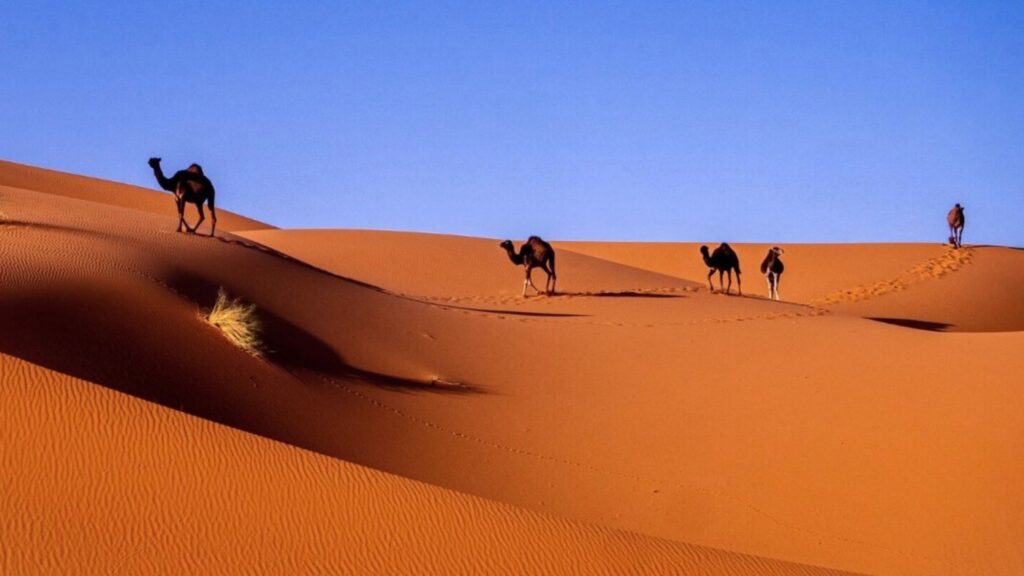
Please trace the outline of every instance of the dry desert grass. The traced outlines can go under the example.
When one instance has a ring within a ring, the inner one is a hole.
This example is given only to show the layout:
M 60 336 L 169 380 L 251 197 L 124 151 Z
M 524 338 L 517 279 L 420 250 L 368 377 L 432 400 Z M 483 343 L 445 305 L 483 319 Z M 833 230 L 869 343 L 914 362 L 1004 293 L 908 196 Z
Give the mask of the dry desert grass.
M 952 255 L 940 244 L 787 245 L 781 302 L 708 294 L 697 244 L 553 243 L 559 254 L 559 297 L 521 299 L 522 270 L 509 265 L 496 240 L 409 233 L 280 230 L 222 211 L 217 239 L 173 233 L 177 218 L 166 194 L 0 162 L 0 194 L 21 225 L 0 228 L 0 462 L 0 572 L 301 572 L 308 569 L 356 573 L 590 573 L 825 574 L 837 571 L 894 574 L 1017 574 L 1024 573 L 1021 439 L 1024 435 L 1024 401 L 1019 393 L 1024 329 L 1024 251 L 980 246 Z M 256 359 L 207 326 L 193 303 L 208 302 L 222 285 L 257 309 L 265 355 Z M 811 305 L 830 295 L 882 283 L 901 287 L 827 305 Z M 764 255 L 767 245 L 733 245 L 748 269 Z M 440 272 L 433 254 L 458 251 Z
M 219 288 L 215 303 L 212 308 L 205 316 L 205 320 L 220 331 L 227 340 L 239 348 L 255 356 L 260 356 L 262 352 L 262 343 L 259 336 L 260 328 L 260 322 L 257 316 L 255 305 L 245 304 L 239 299 L 229 297 L 225 289 Z

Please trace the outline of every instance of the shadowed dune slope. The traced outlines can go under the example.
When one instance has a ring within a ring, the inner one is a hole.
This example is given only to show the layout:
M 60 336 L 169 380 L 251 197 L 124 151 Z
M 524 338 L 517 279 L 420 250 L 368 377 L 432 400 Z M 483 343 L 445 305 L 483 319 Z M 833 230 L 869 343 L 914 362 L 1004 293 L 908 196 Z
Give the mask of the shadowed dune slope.
M 385 235 L 391 246 L 375 261 L 382 234 L 349 232 L 343 249 L 367 256 L 333 259 L 336 242 L 312 238 L 286 246 L 288 232 L 266 240 L 270 247 L 230 233 L 214 239 L 173 233 L 174 216 L 0 186 L 0 318 L 0 352 L 64 374 L 323 455 L 512 506 L 509 511 L 738 553 L 857 572 L 924 574 L 1017 574 L 1024 571 L 1024 555 L 1017 544 L 1024 535 L 1024 465 L 1018 457 L 1024 422 L 1019 378 L 1023 333 L 942 333 L 871 321 L 838 309 L 843 304 L 795 304 L 711 294 L 689 281 L 593 257 L 574 256 L 567 243 L 556 243 L 563 296 L 520 299 L 521 274 L 491 241 L 417 235 Z M 258 360 L 232 347 L 198 315 L 213 303 L 218 287 L 255 305 L 265 328 L 266 358 Z M 479 256 L 462 270 L 466 280 L 439 274 L 437 260 L 415 257 L 382 274 L 379 260 L 431 247 L 431 242 Z M 890 245 L 893 275 L 944 253 Z M 850 274 L 807 300 L 889 279 L 891 275 Z M 956 280 L 983 261 L 978 255 L 930 283 Z M 41 479 L 26 460 L 27 478 Z M 193 418 L 173 424 L 191 430 Z
M 0 160 L 0 186 L 24 189 L 85 200 L 162 215 L 176 214 L 174 203 L 170 193 L 159 190 L 154 179 L 152 189 L 145 188 L 14 163 Z M 235 214 L 225 209 L 230 195 L 218 188 L 217 201 L 218 229 L 222 231 L 264 229 L 273 227 L 256 220 Z M 186 207 L 186 217 L 190 223 L 195 223 L 198 217 L 192 204 Z M 152 174 L 143 157 L 140 162 L 140 168 Z M 204 224 L 203 232 L 208 232 L 209 218 L 207 213 L 207 220 Z M 169 174 L 173 174 L 175 168 L 165 167 Z M 213 184 L 217 186 L 215 175 Z

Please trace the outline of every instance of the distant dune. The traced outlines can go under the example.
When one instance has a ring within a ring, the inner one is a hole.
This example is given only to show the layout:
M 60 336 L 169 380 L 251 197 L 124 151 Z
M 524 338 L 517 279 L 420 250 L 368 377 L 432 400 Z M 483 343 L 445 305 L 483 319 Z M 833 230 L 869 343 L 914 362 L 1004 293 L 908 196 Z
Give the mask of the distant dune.
M 175 234 L 177 219 L 169 194 L 8 163 L 0 163 L 0 431 L 3 469 L 0 573 L 205 572 L 799 574 L 1018 574 L 1024 572 L 1021 442 L 1024 426 L 1021 396 L 1024 250 L 971 246 L 958 252 L 936 244 L 785 245 L 782 302 L 769 301 L 757 266 L 769 245 L 735 245 L 743 264 L 744 298 L 709 293 L 697 244 L 556 242 L 560 295 L 521 299 L 522 269 L 511 264 L 494 239 L 376 231 L 278 230 L 219 208 L 218 238 Z M 264 358 L 238 351 L 200 317 L 221 289 L 255 306 L 264 327 Z

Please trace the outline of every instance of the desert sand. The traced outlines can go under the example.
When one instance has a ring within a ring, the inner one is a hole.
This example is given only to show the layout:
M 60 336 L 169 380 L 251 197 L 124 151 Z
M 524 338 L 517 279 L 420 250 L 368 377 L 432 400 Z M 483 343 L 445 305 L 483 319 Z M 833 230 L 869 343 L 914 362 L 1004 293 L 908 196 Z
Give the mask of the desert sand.
M 558 252 L 559 295 L 521 299 L 522 274 L 491 239 L 398 232 L 280 229 L 231 213 L 219 197 L 217 238 L 179 234 L 172 199 L 158 191 L 0 162 L 0 464 L 6 472 L 0 485 L 0 573 L 384 573 L 1018 574 L 1024 571 L 1023 465 L 1018 455 L 1024 429 L 1021 396 L 1024 250 L 969 245 L 958 251 L 936 244 L 785 245 L 782 302 L 769 301 L 757 268 L 769 245 L 735 245 L 744 268 L 744 297 L 709 293 L 697 244 L 552 242 Z M 201 317 L 221 289 L 255 306 L 263 325 L 264 354 L 259 359 L 232 346 Z

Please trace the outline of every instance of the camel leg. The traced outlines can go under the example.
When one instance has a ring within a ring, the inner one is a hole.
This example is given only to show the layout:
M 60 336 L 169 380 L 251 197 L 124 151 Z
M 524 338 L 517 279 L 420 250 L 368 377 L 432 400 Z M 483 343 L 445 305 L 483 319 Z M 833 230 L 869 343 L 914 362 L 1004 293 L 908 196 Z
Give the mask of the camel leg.
M 527 268 L 526 277 L 524 281 L 523 292 L 523 297 L 526 297 L 527 293 L 527 287 L 532 287 L 536 292 L 540 293 L 532 281 L 532 268 Z
M 203 216 L 201 207 L 199 208 L 200 216 L 200 222 L 194 227 L 190 227 L 187 222 L 187 220 L 184 215 L 185 210 L 187 206 L 187 202 L 183 200 L 181 206 L 181 220 L 185 228 L 186 233 L 190 234 L 194 234 L 196 230 L 201 222 Z
M 765 277 L 767 282 L 769 293 L 769 299 L 773 299 L 773 295 L 774 291 L 772 274 L 770 271 Z
M 776 273 L 775 278 L 775 285 L 774 289 L 775 295 L 775 300 L 779 301 L 781 298 L 779 294 L 779 287 L 781 283 L 781 275 Z
M 176 200 L 176 204 L 179 216 L 179 220 L 177 232 L 181 234 L 183 225 L 187 227 L 184 223 L 184 202 L 182 198 L 178 197 Z
M 546 263 L 543 269 L 547 276 L 545 287 L 546 288 L 545 293 L 549 295 L 554 294 L 555 287 L 556 277 L 553 271 Z
M 556 272 L 555 257 L 553 252 L 550 257 L 549 266 L 550 279 L 551 283 L 550 293 L 553 294 L 556 292 L 556 288 L 557 278 Z
M 527 274 L 527 280 L 529 284 L 529 286 L 533 288 L 539 295 L 541 292 L 535 285 L 532 281 L 532 268 L 529 268 Z
M 714 293 L 713 285 L 712 281 L 712 277 L 716 270 L 712 269 L 708 273 L 707 277 L 709 284 L 709 288 L 710 292 Z
M 217 222 L 217 217 L 213 199 L 211 198 L 209 201 L 209 206 L 211 214 L 212 222 L 210 236 L 213 237 L 214 235 Z
M 726 271 L 727 276 L 728 280 L 728 284 L 726 290 L 726 295 L 731 294 L 732 275 L 731 270 L 731 269 Z
M 202 203 L 197 203 L 196 205 L 199 216 L 199 218 L 196 224 L 192 229 L 192 231 L 194 234 L 205 220 L 205 214 L 204 209 Z
M 738 288 L 738 295 L 742 297 L 742 287 L 741 274 L 738 268 L 737 267 L 737 272 L 736 277 Z M 730 289 L 731 287 L 731 273 L 730 275 Z

